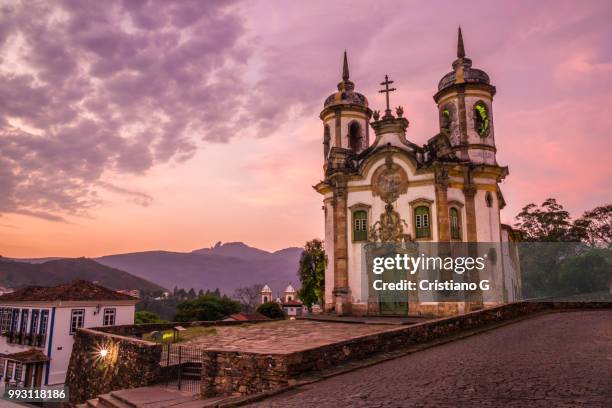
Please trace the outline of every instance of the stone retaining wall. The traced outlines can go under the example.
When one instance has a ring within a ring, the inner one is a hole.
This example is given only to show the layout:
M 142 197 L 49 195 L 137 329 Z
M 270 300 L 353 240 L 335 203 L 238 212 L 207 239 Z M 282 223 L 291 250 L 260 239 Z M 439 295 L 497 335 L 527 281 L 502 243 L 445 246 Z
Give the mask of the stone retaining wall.
M 105 393 L 115 390 L 145 386 L 155 383 L 158 379 L 160 374 L 160 367 L 159 362 L 161 357 L 162 345 L 137 339 L 89 329 L 79 329 L 74 336 L 74 343 L 65 383 L 69 387 L 70 401 L 74 403 L 84 401 Z M 102 355 L 101 350 L 106 350 L 106 356 Z

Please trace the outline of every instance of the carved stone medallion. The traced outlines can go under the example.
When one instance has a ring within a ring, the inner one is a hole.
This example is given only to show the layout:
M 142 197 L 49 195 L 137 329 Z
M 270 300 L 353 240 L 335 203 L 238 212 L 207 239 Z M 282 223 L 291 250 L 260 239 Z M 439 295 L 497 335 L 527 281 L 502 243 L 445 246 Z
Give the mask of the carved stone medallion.
M 388 204 L 391 204 L 396 201 L 399 195 L 406 193 L 408 185 L 408 178 L 406 172 L 398 164 L 394 163 L 391 155 L 386 156 L 385 165 L 378 168 L 373 175 L 372 187 L 373 195 L 376 196 L 380 196 L 382 200 Z

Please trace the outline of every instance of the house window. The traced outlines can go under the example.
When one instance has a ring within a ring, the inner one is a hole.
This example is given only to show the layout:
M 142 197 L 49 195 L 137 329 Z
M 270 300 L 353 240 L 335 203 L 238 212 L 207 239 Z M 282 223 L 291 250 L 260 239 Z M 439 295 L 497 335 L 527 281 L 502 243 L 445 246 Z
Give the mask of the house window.
M 13 309 L 11 315 L 10 331 L 12 332 L 16 332 L 18 327 L 19 313 L 19 309 Z
M 71 311 L 71 319 L 70 330 L 69 334 L 74 334 L 78 328 L 82 328 L 84 325 L 84 320 L 85 310 L 83 309 L 75 309 Z
M 28 309 L 22 309 L 21 314 L 21 319 L 19 332 L 25 334 L 27 331 L 27 325 L 28 321 L 29 311 Z
M 0 333 L 4 333 L 10 331 L 10 326 L 11 316 L 12 310 L 9 308 L 2 308 L 0 311 Z
M 450 221 L 451 235 L 451 239 L 461 240 L 461 226 L 459 210 L 457 208 L 451 207 L 449 213 L 450 211 Z
M 415 234 L 416 238 L 431 238 L 430 218 L 430 214 L 429 207 L 425 206 L 420 206 L 415 208 L 414 212 L 415 214 Z
M 358 210 L 353 213 L 354 228 L 354 232 L 353 237 L 354 241 L 367 241 L 367 212 L 363 210 Z
M 116 309 L 112 308 L 106 308 L 105 310 L 104 308 L 103 322 L 103 326 L 114 326 L 115 324 L 116 313 Z
M 39 330 L 39 334 L 44 337 L 46 335 L 48 322 L 48 317 L 49 311 L 47 310 L 42 310 L 41 312 L 41 316 Z
M 22 377 L 22 365 L 20 362 L 16 362 L 15 365 L 15 371 L 14 380 L 17 381 L 21 381 Z
M 7 363 L 6 375 L 6 379 L 12 379 L 13 377 L 13 373 L 14 365 L 15 365 L 14 361 L 8 360 Z
M 38 333 L 38 323 L 40 310 L 32 310 L 32 315 L 30 327 L 30 334 L 34 334 Z

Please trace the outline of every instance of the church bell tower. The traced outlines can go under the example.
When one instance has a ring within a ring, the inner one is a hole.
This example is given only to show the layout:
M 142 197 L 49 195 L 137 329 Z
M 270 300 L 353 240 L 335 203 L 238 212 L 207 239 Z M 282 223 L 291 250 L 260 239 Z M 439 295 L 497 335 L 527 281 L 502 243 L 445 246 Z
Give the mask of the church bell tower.
M 490 82 L 489 76 L 483 70 L 472 68 L 472 60 L 466 57 L 461 28 L 458 28 L 457 59 L 452 63 L 453 70 L 444 76 L 438 84 L 438 92 L 433 96 L 439 111 L 440 131 L 448 137 L 453 151 L 461 160 L 468 160 L 476 164 L 497 165 L 495 156 L 496 150 L 494 133 L 492 104 L 496 89 Z
M 337 86 L 338 91 L 326 98 L 320 117 L 323 122 L 323 130 L 324 160 L 326 165 L 330 158 L 332 149 L 344 149 L 346 154 L 358 154 L 369 146 L 369 128 L 368 124 L 372 114 L 365 96 L 355 91 L 355 85 L 350 79 L 348 60 L 345 50 L 342 71 L 342 79 Z

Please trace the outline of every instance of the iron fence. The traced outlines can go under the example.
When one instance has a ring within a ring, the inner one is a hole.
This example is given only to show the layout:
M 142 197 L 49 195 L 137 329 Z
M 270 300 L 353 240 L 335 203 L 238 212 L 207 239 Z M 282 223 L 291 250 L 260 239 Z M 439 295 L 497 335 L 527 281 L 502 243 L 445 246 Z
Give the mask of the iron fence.
M 165 344 L 163 346 L 160 364 L 161 365 L 162 379 L 166 386 L 189 392 L 199 393 L 201 387 L 203 350 L 195 347 L 189 347 L 173 344 Z

